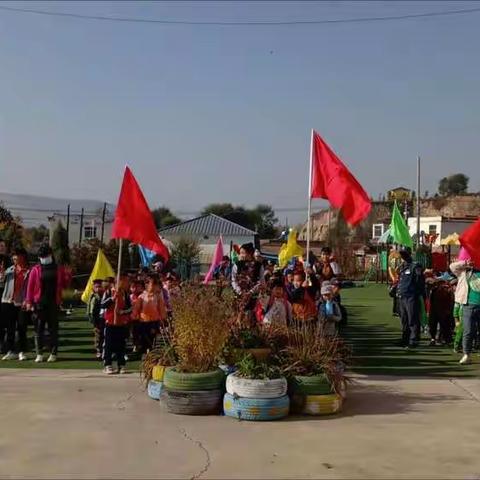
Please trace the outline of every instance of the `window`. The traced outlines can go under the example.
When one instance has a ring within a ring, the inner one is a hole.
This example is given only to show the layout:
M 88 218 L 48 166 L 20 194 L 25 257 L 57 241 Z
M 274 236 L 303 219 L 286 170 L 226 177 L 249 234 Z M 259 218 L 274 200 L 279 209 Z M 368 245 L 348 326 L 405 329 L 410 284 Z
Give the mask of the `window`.
M 436 235 L 437 233 L 437 225 L 433 224 L 434 225 L 429 225 L 429 235 Z
M 85 226 L 84 229 L 84 237 L 85 239 L 89 239 L 96 238 L 97 236 L 97 230 L 96 226 Z
M 383 235 L 384 231 L 384 225 L 382 224 L 374 224 L 373 227 L 373 238 L 376 239 L 380 238 Z

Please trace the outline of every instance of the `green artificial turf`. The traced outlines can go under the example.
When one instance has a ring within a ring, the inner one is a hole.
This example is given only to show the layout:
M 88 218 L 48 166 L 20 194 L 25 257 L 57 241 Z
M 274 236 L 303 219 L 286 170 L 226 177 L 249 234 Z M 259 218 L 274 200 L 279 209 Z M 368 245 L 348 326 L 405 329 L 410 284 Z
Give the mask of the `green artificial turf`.
M 354 353 L 352 369 L 357 373 L 407 376 L 416 375 L 441 376 L 445 377 L 464 376 L 478 377 L 480 373 L 480 357 L 474 353 L 474 365 L 462 366 L 458 364 L 461 355 L 452 353 L 451 347 L 428 347 L 428 338 L 424 338 L 417 350 L 407 351 L 395 344 L 400 338 L 400 319 L 391 315 L 392 304 L 385 285 L 370 284 L 342 291 L 343 303 L 347 306 L 349 314 L 349 322 L 344 334 L 348 342 L 352 345 Z M 72 316 L 62 317 L 60 331 L 60 346 L 57 364 L 35 364 L 33 351 L 28 352 L 30 360 L 26 362 L 10 361 L 0 361 L 0 367 L 29 368 L 84 369 L 102 369 L 101 362 L 95 359 L 93 347 L 93 333 L 90 325 L 84 316 L 85 309 L 77 309 Z M 139 360 L 126 364 L 129 370 L 139 370 Z M 29 326 L 29 338 L 33 338 L 33 329 Z
M 453 353 L 452 348 L 439 346 L 432 347 L 428 346 L 429 340 L 428 335 L 423 335 L 419 347 L 413 350 L 406 351 L 396 344 L 401 339 L 400 318 L 392 316 L 392 300 L 388 295 L 386 285 L 372 284 L 342 291 L 342 301 L 348 309 L 349 317 L 345 336 L 353 348 L 354 354 L 352 369 L 357 373 L 408 376 L 419 376 L 423 375 L 445 377 L 478 377 L 480 373 L 480 358 L 476 352 L 473 356 L 473 365 L 463 366 L 457 364 L 462 355 Z

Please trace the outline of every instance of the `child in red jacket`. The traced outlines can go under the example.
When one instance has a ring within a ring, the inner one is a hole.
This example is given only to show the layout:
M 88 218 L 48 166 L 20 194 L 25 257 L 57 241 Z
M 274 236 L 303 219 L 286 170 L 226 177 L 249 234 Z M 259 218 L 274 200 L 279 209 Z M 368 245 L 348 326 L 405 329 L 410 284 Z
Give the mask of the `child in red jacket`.
M 125 364 L 126 366 L 126 342 L 129 332 L 130 315 L 132 310 L 129 293 L 128 276 L 121 275 L 117 287 L 109 289 L 105 292 L 102 300 L 102 307 L 105 311 L 104 315 L 105 323 L 104 370 L 106 374 L 110 374 L 117 373 L 113 370 L 112 363 L 112 356 L 115 354 L 118 367 L 118 373 L 122 374 L 126 373 Z

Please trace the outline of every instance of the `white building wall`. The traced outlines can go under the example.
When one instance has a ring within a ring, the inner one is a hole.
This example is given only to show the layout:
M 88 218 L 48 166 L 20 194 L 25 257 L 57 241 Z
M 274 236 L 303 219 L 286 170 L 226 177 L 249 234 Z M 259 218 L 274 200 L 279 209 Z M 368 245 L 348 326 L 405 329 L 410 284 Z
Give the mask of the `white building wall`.
M 92 238 L 96 238 L 101 239 L 102 221 L 101 217 L 99 218 L 87 218 L 84 221 L 83 227 L 82 242 Z M 69 229 L 69 244 L 71 245 L 78 244 L 80 239 L 80 220 L 78 215 L 74 215 L 70 218 Z M 49 227 L 50 241 L 52 238 L 53 233 L 57 226 L 59 221 L 60 221 L 66 229 L 67 223 L 67 216 L 62 216 L 56 215 L 49 223 Z M 106 222 L 104 228 L 104 242 L 110 242 L 113 223 L 111 222 Z M 92 232 L 96 235 L 93 237 L 89 236 Z

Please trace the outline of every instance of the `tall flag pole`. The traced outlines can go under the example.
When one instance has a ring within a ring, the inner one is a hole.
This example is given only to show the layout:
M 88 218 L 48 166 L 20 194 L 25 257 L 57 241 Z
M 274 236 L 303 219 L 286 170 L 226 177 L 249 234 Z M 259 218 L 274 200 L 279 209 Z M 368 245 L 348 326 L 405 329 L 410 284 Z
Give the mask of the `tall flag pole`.
M 308 194 L 308 206 L 307 229 L 307 239 L 306 256 L 305 269 L 309 263 L 310 242 L 311 232 L 311 215 L 312 193 L 312 183 L 313 161 L 313 149 L 314 131 L 312 128 L 311 132 L 310 153 L 309 175 Z

